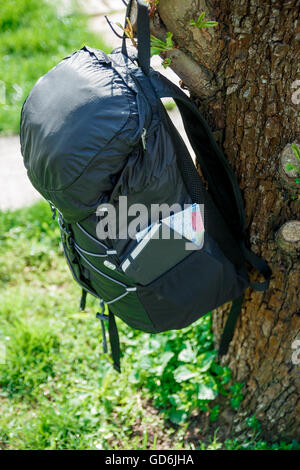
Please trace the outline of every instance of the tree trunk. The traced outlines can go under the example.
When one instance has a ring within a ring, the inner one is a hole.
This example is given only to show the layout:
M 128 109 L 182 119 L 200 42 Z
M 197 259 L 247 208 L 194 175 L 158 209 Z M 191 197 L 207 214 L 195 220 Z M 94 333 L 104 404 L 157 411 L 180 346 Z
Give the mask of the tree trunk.
M 247 288 L 243 309 L 228 354 L 223 360 L 231 369 L 234 380 L 245 382 L 243 402 L 239 410 L 230 420 L 231 433 L 242 434 L 245 427 L 245 417 L 255 415 L 261 424 L 263 437 L 270 440 L 299 438 L 300 401 L 299 397 L 300 369 L 295 340 L 300 338 L 300 294 L 299 225 L 293 223 L 284 243 L 280 243 L 282 233 L 279 229 L 284 223 L 299 218 L 299 196 L 295 179 L 282 168 L 281 152 L 298 139 L 300 101 L 299 96 L 300 81 L 296 82 L 299 59 L 299 2 L 272 0 L 262 2 L 258 0 L 159 0 L 152 26 L 152 33 L 162 38 L 169 30 L 179 48 L 168 53 L 172 67 L 190 90 L 193 98 L 212 128 L 238 178 L 245 205 L 247 230 L 252 250 L 266 259 L 273 272 L 269 290 L 262 294 Z M 227 304 L 213 313 L 213 325 L 217 349 L 230 305 Z M 220 22 L 216 28 L 200 29 L 189 24 L 191 19 L 196 20 L 202 11 L 206 11 L 206 19 Z M 255 270 L 250 272 L 251 280 L 262 280 Z M 292 184 L 286 184 L 279 174 L 283 172 Z M 220 420 L 228 420 L 228 413 L 224 413 Z

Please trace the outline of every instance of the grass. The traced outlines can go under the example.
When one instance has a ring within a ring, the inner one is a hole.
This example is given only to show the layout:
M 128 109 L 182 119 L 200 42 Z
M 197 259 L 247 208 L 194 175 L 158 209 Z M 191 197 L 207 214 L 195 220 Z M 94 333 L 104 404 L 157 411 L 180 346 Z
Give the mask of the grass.
M 85 44 L 105 50 L 109 52 L 99 37 L 88 31 L 86 17 L 79 13 L 58 15 L 54 3 L 41 0 L 8 0 L 1 2 L 0 17 L 0 134 L 5 135 L 19 132 L 19 122 L 21 107 L 25 99 L 36 81 L 59 61 Z
M 80 290 L 72 279 L 59 247 L 59 233 L 56 222 L 52 220 L 48 204 L 41 202 L 29 208 L 0 214 L 0 343 L 5 354 L 0 365 L 0 449 L 196 449 L 287 449 L 299 447 L 297 442 L 270 444 L 259 440 L 259 425 L 253 416 L 247 420 L 253 438 L 241 443 L 235 439 L 220 440 L 217 433 L 204 442 L 189 436 L 190 425 L 196 415 L 207 414 L 211 422 L 217 422 L 219 410 L 213 399 L 220 393 L 229 407 L 237 409 L 242 398 L 243 384 L 231 383 L 229 369 L 220 367 L 215 361 L 209 314 L 181 332 L 169 332 L 158 335 L 149 335 L 129 328 L 118 320 L 123 356 L 122 360 L 123 372 L 118 376 L 101 349 L 101 328 L 95 317 L 97 306 L 96 300 L 89 297 L 86 312 L 79 312 Z

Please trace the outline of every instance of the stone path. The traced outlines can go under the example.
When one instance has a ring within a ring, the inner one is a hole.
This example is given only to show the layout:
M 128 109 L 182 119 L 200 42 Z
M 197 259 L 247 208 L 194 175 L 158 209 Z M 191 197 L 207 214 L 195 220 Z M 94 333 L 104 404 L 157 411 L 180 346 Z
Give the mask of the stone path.
M 27 176 L 20 150 L 19 136 L 11 136 L 9 137 L 0 137 L 0 210 L 15 209 L 30 205 L 41 197 L 39 194 L 32 186 Z
M 41 197 L 32 186 L 27 177 L 20 151 L 19 136 L 12 136 L 10 137 L 0 137 L 0 210 L 15 209 L 31 204 Z M 101 36 L 106 43 L 113 48 L 120 46 L 120 41 L 111 30 L 106 21 L 104 15 L 108 15 L 112 23 L 121 22 L 123 25 L 125 13 L 125 7 L 122 0 L 77 0 L 81 7 L 89 16 L 89 25 L 90 29 Z M 156 55 L 151 61 L 151 65 L 161 73 L 165 75 L 178 86 L 179 79 L 177 75 L 169 68 L 165 70 L 161 65 L 161 59 Z M 192 153 L 193 153 L 184 131 L 179 111 L 175 107 L 169 114 L 175 125 L 182 135 Z M 63 10 L 70 10 L 71 0 L 64 0 L 63 6 Z

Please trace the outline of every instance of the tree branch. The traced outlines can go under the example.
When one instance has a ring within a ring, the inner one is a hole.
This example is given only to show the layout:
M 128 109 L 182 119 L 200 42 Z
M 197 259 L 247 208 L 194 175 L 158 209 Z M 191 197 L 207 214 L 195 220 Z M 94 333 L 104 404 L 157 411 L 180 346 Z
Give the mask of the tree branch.
M 179 48 L 162 53 L 162 58 L 171 58 L 170 68 L 180 77 L 185 86 L 200 97 L 207 98 L 214 96 L 218 88 L 214 80 L 214 72 L 203 64 L 196 62 L 180 40 Z M 201 48 L 212 49 L 211 40 L 211 35 L 199 30 L 194 26 L 189 25 L 189 22 L 192 17 L 190 11 L 192 11 L 192 0 L 182 2 L 182 0 L 175 0 L 171 2 L 168 0 L 160 0 L 157 10 L 151 20 L 150 24 L 151 34 L 156 37 L 164 41 L 166 40 L 166 36 L 168 31 L 172 32 L 176 43 L 181 37 L 179 26 L 182 10 L 182 3 L 184 6 L 187 26 L 191 32 L 202 39 Z M 134 1 L 130 16 L 130 20 L 134 30 L 136 31 L 137 25 L 137 13 L 136 2 Z M 171 10 L 173 15 L 170 24 L 170 28 L 165 26 L 163 20 L 170 16 Z M 208 48 L 206 43 L 210 43 L 210 48 Z M 186 28 L 183 28 L 186 35 Z M 211 16 L 211 11 L 207 13 Z M 178 25 L 175 27 L 176 21 Z M 177 8 L 181 5 L 180 9 Z
M 300 248 L 300 221 L 295 220 L 287 222 L 281 227 L 277 233 L 276 237 L 277 243 L 280 249 L 291 256 L 299 254 Z

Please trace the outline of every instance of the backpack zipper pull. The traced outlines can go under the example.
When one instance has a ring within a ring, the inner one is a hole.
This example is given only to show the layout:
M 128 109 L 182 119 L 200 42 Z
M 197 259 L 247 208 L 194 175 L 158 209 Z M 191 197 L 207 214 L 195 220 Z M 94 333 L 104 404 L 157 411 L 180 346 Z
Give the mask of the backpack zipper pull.
M 146 138 L 147 130 L 148 129 L 144 128 L 142 130 L 141 138 L 144 151 L 145 149 L 146 151 L 147 146 L 146 148 Z

